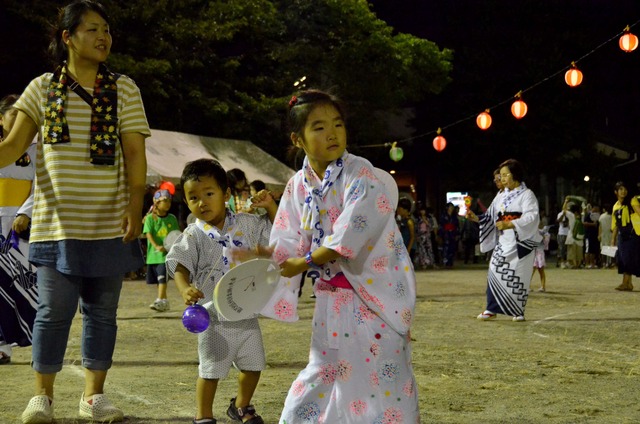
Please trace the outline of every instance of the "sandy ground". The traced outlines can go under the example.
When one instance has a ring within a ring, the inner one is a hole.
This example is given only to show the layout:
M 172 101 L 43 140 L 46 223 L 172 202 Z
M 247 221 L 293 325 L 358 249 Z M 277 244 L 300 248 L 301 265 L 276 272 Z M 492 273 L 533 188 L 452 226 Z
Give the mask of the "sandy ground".
M 487 323 L 474 319 L 485 307 L 486 264 L 418 272 L 418 301 L 416 321 L 412 331 L 414 368 L 419 387 L 422 423 L 640 423 L 638 392 L 640 388 L 640 292 L 618 292 L 612 289 L 621 281 L 615 270 L 565 270 L 552 267 L 547 269 L 547 293 L 531 292 L 526 312 L 527 322 L 516 323 L 504 316 Z M 171 312 L 157 313 L 147 307 L 155 296 L 155 289 L 140 281 L 125 282 L 119 314 L 119 334 L 114 366 L 109 374 L 106 389 L 112 401 L 125 411 L 127 423 L 190 423 L 194 415 L 195 381 L 197 374 L 196 337 L 181 326 L 182 307 L 175 286 L 170 285 Z M 261 320 L 268 359 L 268 369 L 264 372 L 253 402 L 267 424 L 276 423 L 289 385 L 307 360 L 313 299 L 309 299 L 310 287 L 305 285 L 300 308 L 301 320 L 293 324 L 284 324 L 266 319 Z M 16 423 L 33 391 L 33 375 L 29 365 L 31 348 L 15 348 L 12 364 L 0 366 L 0 423 Z M 80 319 L 76 317 L 68 345 L 66 364 L 56 380 L 56 423 L 85 423 L 77 418 L 79 397 L 83 389 L 83 373 L 80 363 L 79 343 Z M 220 424 L 230 423 L 225 414 L 228 401 L 235 394 L 237 373 L 220 383 L 214 410 Z M 532 285 L 535 290 L 539 287 L 537 274 Z

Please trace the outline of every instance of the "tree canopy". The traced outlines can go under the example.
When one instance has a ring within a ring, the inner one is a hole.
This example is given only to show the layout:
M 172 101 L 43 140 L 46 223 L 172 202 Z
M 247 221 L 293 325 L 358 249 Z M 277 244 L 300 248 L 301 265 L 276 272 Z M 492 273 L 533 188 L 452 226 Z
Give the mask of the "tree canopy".
M 101 0 L 111 15 L 114 43 L 108 64 L 116 71 L 131 76 L 141 88 L 149 121 L 153 128 L 232 138 L 248 139 L 282 159 L 285 145 L 282 123 L 287 100 L 294 92 L 293 83 L 305 75 L 307 87 L 330 89 L 348 101 L 354 119 L 350 121 L 351 143 L 376 143 L 387 141 L 388 130 L 383 120 L 371 120 L 372 111 L 391 112 L 439 92 L 448 84 L 453 52 L 424 39 L 396 32 L 372 12 L 367 0 L 138 0 Z M 28 46 L 14 46 L 10 54 L 30 55 L 34 76 L 45 69 L 41 52 L 47 45 L 46 23 L 65 2 L 45 0 L 23 0 L 9 6 L 10 21 L 23 23 L 29 31 L 40 31 L 41 36 Z

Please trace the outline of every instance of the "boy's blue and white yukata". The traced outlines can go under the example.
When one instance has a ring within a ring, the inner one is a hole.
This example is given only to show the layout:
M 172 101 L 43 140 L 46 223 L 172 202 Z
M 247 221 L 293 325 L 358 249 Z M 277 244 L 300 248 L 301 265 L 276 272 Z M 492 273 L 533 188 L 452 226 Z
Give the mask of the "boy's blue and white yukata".
M 228 208 L 224 226 L 221 230 L 200 220 L 188 226 L 176 240 L 166 258 L 166 264 L 169 275 L 173 276 L 179 263 L 190 271 L 191 283 L 206 296 L 197 303 L 204 304 L 209 303 L 210 324 L 206 330 L 198 335 L 199 377 L 207 379 L 221 379 L 226 377 L 232 365 L 243 371 L 262 371 L 265 367 L 265 355 L 262 336 L 257 317 L 231 322 L 224 319 L 214 308 L 212 301 L 215 285 L 227 271 L 239 264 L 232 261 L 230 249 L 254 249 L 257 245 L 268 246 L 271 227 L 268 217 L 242 213 L 235 215 Z
M 395 219 L 395 204 L 390 204 L 388 191 L 368 160 L 346 153 L 342 157 L 329 165 L 322 181 L 317 177 L 305 157 L 303 168 L 287 183 L 271 233 L 271 244 L 275 245 L 274 258 L 279 263 L 291 257 L 300 257 L 322 245 L 341 254 L 341 259 L 322 265 L 321 278 L 314 286 L 316 300 L 312 326 L 312 339 L 308 365 L 297 377 L 290 388 L 280 420 L 280 424 L 317 423 L 366 424 L 397 423 L 417 423 L 419 419 L 417 388 L 412 368 L 409 330 L 414 314 L 416 291 L 414 270 Z M 275 295 L 262 313 L 278 319 L 296 320 L 298 276 L 281 279 L 281 287 L 288 287 Z M 351 284 L 344 288 L 345 279 Z

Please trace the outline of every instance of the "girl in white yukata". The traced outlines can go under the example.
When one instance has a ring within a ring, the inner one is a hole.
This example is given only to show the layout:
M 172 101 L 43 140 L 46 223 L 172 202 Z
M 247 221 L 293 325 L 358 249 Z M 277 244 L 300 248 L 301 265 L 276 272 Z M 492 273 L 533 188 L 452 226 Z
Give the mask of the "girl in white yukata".
M 480 223 L 480 240 L 482 253 L 493 250 L 488 273 L 487 302 L 486 310 L 476 317 L 481 320 L 495 319 L 498 313 L 512 316 L 514 321 L 525 321 L 524 314 L 529 292 L 536 246 L 543 240 L 538 230 L 539 220 L 538 203 L 534 193 L 527 187 L 523 180 L 523 167 L 517 160 L 510 159 L 500 164 L 500 176 L 504 189 L 494 199 L 487 211 L 479 217 L 469 210 L 467 218 Z
M 322 276 L 313 287 L 316 296 L 309 363 L 291 385 L 280 419 L 280 424 L 319 423 L 368 423 L 419 423 L 418 394 L 412 367 L 409 329 L 414 315 L 415 295 L 415 274 L 394 217 L 396 205 L 390 203 L 388 189 L 377 177 L 371 163 L 346 151 L 346 133 L 341 104 L 332 95 L 316 90 L 307 90 L 292 98 L 289 104 L 291 131 L 290 137 L 295 147 L 303 149 L 306 154 L 303 166 L 288 183 L 281 200 L 270 238 L 276 260 L 281 266 L 284 282 L 311 268 L 319 269 Z M 282 319 L 294 314 L 297 300 L 297 287 L 290 287 L 289 296 L 274 297 L 262 313 Z

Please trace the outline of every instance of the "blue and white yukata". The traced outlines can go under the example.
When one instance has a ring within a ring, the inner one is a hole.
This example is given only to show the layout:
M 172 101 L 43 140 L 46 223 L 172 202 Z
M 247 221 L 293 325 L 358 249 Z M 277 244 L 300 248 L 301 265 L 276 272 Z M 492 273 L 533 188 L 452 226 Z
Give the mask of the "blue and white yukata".
M 322 265 L 321 278 L 314 286 L 316 301 L 312 325 L 312 339 L 308 365 L 297 377 L 290 388 L 280 419 L 280 424 L 321 423 L 362 424 L 401 423 L 418 423 L 419 419 L 417 387 L 412 369 L 409 330 L 413 318 L 416 294 L 414 269 L 395 220 L 395 204 L 390 204 L 388 191 L 382 181 L 377 178 L 370 161 L 344 152 L 344 156 L 328 165 L 323 179 L 317 177 L 306 158 L 302 169 L 287 183 L 271 233 L 271 244 L 275 246 L 274 257 L 279 264 L 291 257 L 299 257 L 322 246 L 340 253 L 341 259 Z M 297 292 L 300 278 L 281 279 L 281 286 L 289 288 L 274 296 L 262 313 L 280 319 L 296 320 Z M 335 282 L 347 279 L 347 288 Z
M 209 306 L 210 324 L 206 330 L 198 334 L 199 376 L 206 379 L 221 379 L 226 377 L 232 365 L 243 371 L 263 371 L 266 363 L 262 335 L 256 315 L 250 318 L 231 322 L 224 319 L 213 306 L 213 295 L 216 284 L 224 274 L 240 263 L 234 262 L 231 255 L 232 249 L 253 249 L 258 245 L 267 246 L 271 227 L 268 217 L 242 213 L 234 214 L 227 208 L 225 223 L 221 230 L 198 219 L 195 223 L 189 225 L 176 240 L 166 258 L 167 271 L 170 276 L 174 275 L 178 264 L 184 266 L 190 273 L 191 283 L 206 296 L 197 303 Z
M 28 263 L 29 251 L 28 241 L 21 238 L 17 241 L 15 249 L 10 249 L 10 236 L 13 223 L 18 214 L 24 214 L 31 219 L 33 207 L 33 181 L 35 176 L 36 150 L 37 146 L 34 140 L 22 157 L 15 163 L 0 169 L 0 219 L 2 254 L 0 258 L 0 351 L 10 357 L 12 352 L 11 345 L 14 343 L 20 346 L 31 346 L 33 326 L 38 302 L 38 294 L 35 267 Z
M 539 212 L 538 203 L 534 193 L 523 183 L 518 187 L 512 190 L 506 188 L 496 196 L 488 209 L 480 218 L 480 234 L 481 252 L 487 252 L 493 250 L 488 273 L 487 302 L 486 310 L 492 312 L 516 317 L 524 315 L 532 274 L 535 249 L 542 239 L 538 231 L 539 219 Z M 496 229 L 496 222 L 509 220 L 515 225 L 515 229 L 500 230 Z

